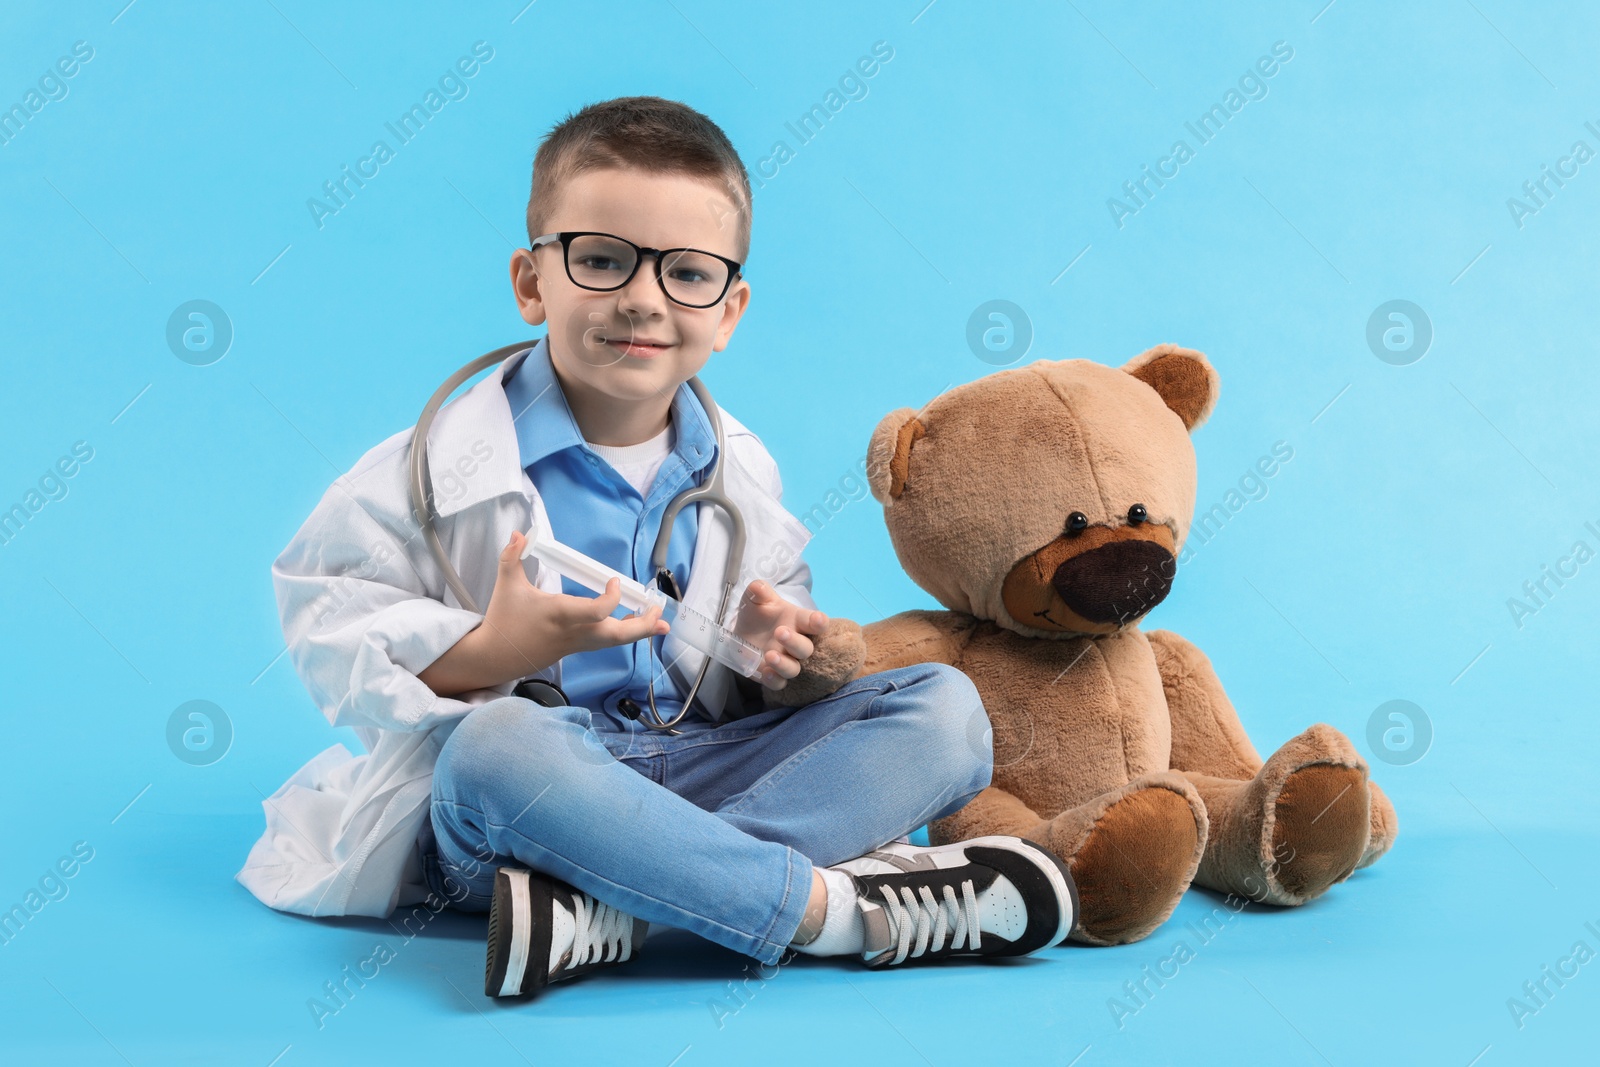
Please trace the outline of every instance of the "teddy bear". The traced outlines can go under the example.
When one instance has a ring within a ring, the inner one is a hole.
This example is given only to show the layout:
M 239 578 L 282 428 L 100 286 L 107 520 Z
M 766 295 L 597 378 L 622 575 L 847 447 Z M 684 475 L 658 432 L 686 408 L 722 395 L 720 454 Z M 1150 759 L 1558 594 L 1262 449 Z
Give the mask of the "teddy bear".
M 1169 594 L 1195 505 L 1196 459 L 1189 435 L 1213 412 L 1219 376 L 1201 352 L 1162 343 L 1117 368 L 1086 360 L 1035 361 L 945 391 L 919 411 L 900 407 L 883 418 L 871 436 L 867 458 L 869 489 L 882 506 L 894 549 L 907 575 L 948 610 L 912 610 L 863 626 L 834 617 L 792 700 L 829 675 L 855 676 L 932 660 L 958 667 L 976 684 L 988 715 L 994 763 L 992 783 L 963 808 L 928 825 L 934 845 L 990 834 L 1016 835 L 1044 845 L 1067 862 L 1079 889 L 1080 916 L 1069 939 L 1096 946 L 1145 938 L 1169 917 L 1190 883 L 1276 905 L 1305 904 L 1388 852 L 1397 834 L 1397 815 L 1348 737 L 1328 724 L 1313 724 L 1262 760 L 1205 653 L 1177 633 L 1140 630 L 1139 621 Z

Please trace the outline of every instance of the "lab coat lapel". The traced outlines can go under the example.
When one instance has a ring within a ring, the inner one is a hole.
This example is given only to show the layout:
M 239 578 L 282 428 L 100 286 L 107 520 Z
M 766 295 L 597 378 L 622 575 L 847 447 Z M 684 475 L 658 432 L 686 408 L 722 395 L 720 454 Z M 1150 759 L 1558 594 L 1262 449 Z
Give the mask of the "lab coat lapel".
M 494 586 L 498 554 L 513 532 L 551 528 L 543 501 L 521 463 L 520 448 L 504 382 L 529 353 L 515 353 L 438 413 L 429 435 L 428 452 L 436 510 L 449 536 L 442 534 L 450 560 L 482 608 L 486 608 Z M 522 561 L 531 583 L 545 593 L 558 594 L 563 590 L 560 574 L 530 557 Z M 560 684 L 560 661 L 535 675 Z M 453 594 L 441 581 L 438 595 L 445 603 L 460 607 Z
M 528 354 L 516 352 L 439 412 L 429 434 L 428 455 L 436 509 L 441 518 L 448 518 L 471 507 L 507 493 L 520 492 L 529 484 L 523 470 L 513 416 L 503 383 Z

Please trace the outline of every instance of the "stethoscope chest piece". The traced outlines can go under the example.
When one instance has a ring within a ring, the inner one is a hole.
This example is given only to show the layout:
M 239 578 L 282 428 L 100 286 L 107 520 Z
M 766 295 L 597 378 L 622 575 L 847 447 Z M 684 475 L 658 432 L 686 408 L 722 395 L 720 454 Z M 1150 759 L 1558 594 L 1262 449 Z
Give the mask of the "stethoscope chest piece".
M 513 695 L 530 700 L 544 707 L 558 707 L 567 706 L 570 702 L 564 692 L 558 685 L 543 679 L 532 678 L 523 681 L 513 688 Z

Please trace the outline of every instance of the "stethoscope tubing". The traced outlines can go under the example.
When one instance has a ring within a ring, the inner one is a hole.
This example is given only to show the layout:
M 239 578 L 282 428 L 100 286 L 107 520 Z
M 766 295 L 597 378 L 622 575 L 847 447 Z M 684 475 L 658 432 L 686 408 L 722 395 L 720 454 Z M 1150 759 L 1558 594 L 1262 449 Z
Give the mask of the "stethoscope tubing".
M 479 615 L 484 613 L 451 562 L 438 535 L 426 443 L 438 411 L 461 385 L 486 369 L 538 343 L 524 341 L 507 345 L 482 355 L 457 370 L 436 389 L 421 412 L 414 429 L 409 459 L 409 484 L 414 517 L 425 542 L 446 583 L 462 607 Z M 690 503 L 708 503 L 725 511 L 731 528 L 717 620 L 723 619 L 742 565 L 747 538 L 743 514 L 725 491 L 723 469 L 727 451 L 719 410 L 697 375 L 687 381 L 712 424 L 717 450 L 711 473 L 701 484 L 680 493 L 666 506 L 650 560 L 653 573 L 665 572 L 672 528 L 682 507 Z M 647 726 L 672 732 L 690 708 L 711 661 L 707 655 L 677 716 L 665 723 L 656 709 L 651 681 L 650 707 L 654 723 L 639 717 Z

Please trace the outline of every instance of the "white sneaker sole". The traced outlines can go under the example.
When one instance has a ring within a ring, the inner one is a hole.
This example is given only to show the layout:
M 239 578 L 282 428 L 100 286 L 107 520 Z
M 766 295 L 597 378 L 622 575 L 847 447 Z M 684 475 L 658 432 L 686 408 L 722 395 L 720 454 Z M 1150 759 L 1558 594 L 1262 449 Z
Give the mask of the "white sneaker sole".
M 532 899 L 529 871 L 502 867 L 497 873 L 497 881 L 490 917 L 488 966 L 486 972 L 486 995 L 493 997 L 517 996 L 524 992 L 532 938 Z M 504 976 L 495 975 L 499 958 L 504 958 Z
M 501 867 L 497 871 L 489 915 L 485 972 L 485 994 L 490 997 L 510 997 L 539 992 L 552 983 L 569 980 L 595 969 L 632 960 L 649 931 L 648 922 L 634 918 L 628 953 L 615 959 L 601 958 L 573 965 L 572 946 L 575 930 L 570 903 L 578 891 L 565 883 L 523 868 Z M 556 943 L 567 947 L 558 960 L 552 959 Z M 618 946 L 606 946 L 607 955 Z

